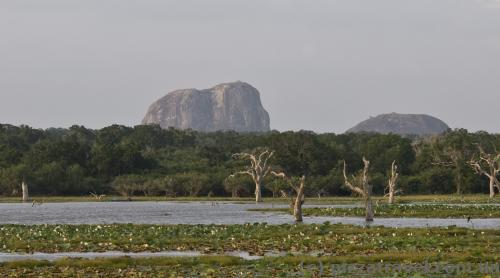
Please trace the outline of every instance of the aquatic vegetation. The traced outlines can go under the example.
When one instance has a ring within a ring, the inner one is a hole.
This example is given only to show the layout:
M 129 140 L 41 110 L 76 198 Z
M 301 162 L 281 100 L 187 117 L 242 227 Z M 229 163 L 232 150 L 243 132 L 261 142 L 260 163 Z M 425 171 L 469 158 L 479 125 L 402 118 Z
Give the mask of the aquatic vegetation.
M 64 259 L 53 262 L 23 261 L 0 264 L 0 273 L 15 277 L 20 276 L 62 276 L 66 277 L 95 275 L 111 277 L 252 277 L 353 277 L 353 273 L 343 272 L 350 266 L 356 266 L 363 265 L 367 267 L 372 267 L 380 265 L 385 267 L 369 273 L 371 277 L 422 277 L 429 277 L 425 270 L 426 265 L 442 265 L 441 270 L 433 273 L 432 277 L 447 277 L 451 274 L 455 277 L 485 277 L 485 273 L 479 273 L 478 266 L 482 263 L 488 262 L 494 264 L 496 257 L 488 256 L 479 261 L 470 259 L 459 253 L 448 254 L 446 258 L 442 256 L 426 257 L 422 254 L 399 255 L 395 253 L 390 256 L 385 255 L 363 256 L 289 256 L 281 258 L 267 258 L 254 261 L 245 261 L 239 258 L 223 256 L 208 256 L 193 258 L 149 258 L 133 259 L 129 258 L 103 259 Z M 447 269 L 443 267 L 453 265 L 471 265 L 471 271 L 464 273 L 450 273 L 451 269 Z M 365 268 L 359 272 L 364 278 L 368 272 Z M 410 268 L 397 269 L 397 266 L 405 266 Z M 387 266 L 395 268 L 388 270 Z
M 397 251 L 402 253 L 407 252 L 426 252 L 447 253 L 460 251 L 481 256 L 485 254 L 500 254 L 500 230 L 475 230 L 454 227 L 442 228 L 404 228 L 364 227 L 328 223 L 317 225 L 269 225 L 256 223 L 241 225 L 69 225 L 39 225 L 35 226 L 9 225 L 0 226 L 0 252 L 76 252 L 123 251 L 128 252 L 186 250 L 200 251 L 207 254 L 221 254 L 227 251 L 247 251 L 251 254 L 262 255 L 268 252 L 282 251 L 291 253 L 306 254 L 311 253 L 337 255 L 353 255 L 360 254 L 371 255 Z
M 462 218 L 466 219 L 470 217 L 471 219 L 476 218 L 500 218 L 500 206 L 494 205 L 465 205 L 443 204 L 405 204 L 391 205 L 384 204 L 374 207 L 375 217 L 408 217 L 431 218 Z M 357 216 L 361 217 L 365 215 L 365 209 L 360 207 L 350 208 L 320 207 L 316 208 L 304 208 L 304 215 L 309 216 L 333 216 L 337 217 L 348 216 Z M 273 209 L 250 209 L 253 211 L 267 211 L 288 212 L 290 209 L 282 208 Z
M 452 226 L 443 228 L 405 228 L 363 227 L 327 223 L 316 225 L 274 225 L 260 224 L 230 225 L 40 225 L 33 226 L 15 225 L 0 225 L 0 252 L 81 252 L 118 251 L 135 252 L 148 251 L 153 252 L 175 250 L 196 250 L 208 255 L 194 258 L 158 258 L 70 259 L 64 259 L 56 262 L 38 261 L 25 261 L 0 263 L 0 272 L 8 276 L 73 276 L 96 275 L 114 277 L 248 277 L 286 277 L 290 273 L 297 273 L 298 277 L 317 277 L 321 266 L 361 263 L 370 264 L 386 262 L 421 265 L 425 262 L 455 263 L 468 262 L 474 263 L 489 262 L 498 262 L 500 258 L 500 230 L 474 230 Z M 268 252 L 285 252 L 285 257 L 268 257 L 253 261 L 246 261 L 241 258 L 215 255 L 229 251 L 245 251 L 255 255 L 263 255 Z M 419 277 L 417 273 L 400 273 L 398 277 Z M 331 267 L 325 267 L 322 274 L 330 276 Z M 474 273 L 465 275 L 456 277 L 476 277 Z M 336 277 L 352 277 L 352 275 L 341 275 Z M 387 277 L 382 274 L 372 277 Z

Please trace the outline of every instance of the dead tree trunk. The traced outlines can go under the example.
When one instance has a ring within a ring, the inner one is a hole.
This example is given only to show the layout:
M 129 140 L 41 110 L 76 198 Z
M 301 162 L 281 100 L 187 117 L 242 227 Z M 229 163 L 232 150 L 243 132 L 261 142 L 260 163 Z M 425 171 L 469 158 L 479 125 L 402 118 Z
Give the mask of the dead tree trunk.
M 489 179 L 489 189 L 490 193 L 489 196 L 490 198 L 494 198 L 496 194 L 495 191 L 495 187 L 499 188 L 498 187 L 498 185 L 496 185 L 496 183 L 494 179 L 490 178 Z M 500 189 L 499 190 L 500 192 Z
M 299 186 L 294 186 L 295 192 L 296 190 L 296 196 L 297 194 L 294 204 L 294 217 L 296 221 L 297 222 L 301 222 L 303 221 L 302 212 L 302 206 L 304 202 L 305 199 L 304 194 L 305 180 L 305 176 L 301 177 Z
M 264 178 L 270 173 L 271 167 L 268 163 L 269 160 L 275 153 L 267 149 L 265 149 L 258 154 L 257 155 L 258 150 L 254 151 L 254 153 L 241 153 L 233 154 L 233 158 L 238 159 L 249 160 L 251 165 L 249 165 L 245 171 L 241 171 L 234 174 L 229 177 L 233 177 L 238 174 L 245 174 L 251 176 L 255 184 L 255 194 L 256 202 L 262 202 L 262 194 L 261 189 Z
M 28 202 L 29 200 L 29 196 L 28 187 L 27 183 L 23 180 L 22 183 L 21 188 L 22 186 L 22 201 L 24 202 Z
M 262 184 L 262 178 L 260 176 L 256 176 L 255 181 L 254 179 L 255 185 L 255 192 L 256 202 L 262 202 L 262 194 L 261 190 Z
M 305 186 L 305 175 L 304 175 L 300 178 L 298 182 L 300 184 L 296 185 L 293 183 L 297 182 L 292 178 L 288 178 L 284 173 L 277 173 L 273 171 L 274 172 L 270 172 L 276 177 L 278 177 L 282 178 L 288 182 L 291 187 L 295 190 L 296 194 L 295 199 L 293 197 L 291 200 L 291 207 L 293 210 L 293 214 L 296 222 L 301 222 L 303 221 L 302 210 L 302 206 L 305 200 L 305 196 L 304 192 Z
M 365 221 L 370 222 L 374 220 L 374 216 L 373 203 L 371 197 L 372 192 L 372 187 L 370 184 L 367 192 L 368 192 L 367 196 L 365 198 L 365 205 L 366 209 L 365 216 Z
M 372 196 L 372 186 L 371 184 L 367 184 L 367 186 L 365 190 L 366 194 L 364 197 L 365 202 L 366 212 L 365 220 L 368 221 L 372 221 L 374 220 L 374 216 L 373 203 L 371 198 Z
M 399 175 L 399 174 L 397 171 L 397 165 L 394 163 L 397 161 L 393 161 L 391 167 L 391 176 L 388 181 L 388 185 L 387 187 L 388 191 L 387 196 L 388 194 L 388 204 L 393 204 L 394 202 L 394 198 L 396 190 L 396 185 Z
M 481 146 L 478 146 L 479 150 L 479 159 L 474 159 L 474 158 L 469 161 L 469 164 L 477 174 L 481 175 L 485 175 L 489 180 L 489 197 L 494 198 L 496 194 L 495 187 L 500 193 L 500 183 L 497 178 L 500 171 L 500 153 L 496 152 L 495 154 L 490 154 L 485 152 Z
M 366 212 L 365 217 L 365 221 L 373 221 L 374 218 L 373 205 L 371 197 L 372 193 L 372 186 L 368 180 L 368 174 L 369 166 L 370 162 L 363 157 L 364 167 L 363 171 L 361 175 L 358 180 L 359 185 L 353 185 L 353 183 L 348 179 L 346 171 L 346 164 L 344 160 L 344 166 L 343 171 L 345 183 L 346 187 L 347 187 L 355 193 L 361 195 L 364 199 Z M 357 179 L 353 179 L 354 181 Z

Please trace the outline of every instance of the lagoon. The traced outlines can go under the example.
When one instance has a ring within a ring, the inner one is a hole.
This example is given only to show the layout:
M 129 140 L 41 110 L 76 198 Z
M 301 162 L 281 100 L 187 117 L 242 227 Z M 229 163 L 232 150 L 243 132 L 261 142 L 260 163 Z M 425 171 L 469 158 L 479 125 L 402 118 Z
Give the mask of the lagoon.
M 34 206 L 30 203 L 0 203 L 0 224 L 16 224 L 29 225 L 52 224 L 111 224 L 115 223 L 128 224 L 218 224 L 223 225 L 253 223 L 286 224 L 294 223 L 292 217 L 284 213 L 249 211 L 249 209 L 286 208 L 287 204 L 260 203 L 214 202 L 186 202 L 167 201 L 163 202 L 81 202 L 59 203 L 46 203 Z M 500 228 L 500 218 L 480 219 L 473 219 L 468 223 L 466 219 L 458 218 L 376 218 L 374 222 L 367 224 L 361 217 L 304 217 L 305 224 L 330 222 L 365 226 L 365 225 L 393 227 L 439 227 L 455 225 L 461 227 L 482 229 L 489 228 L 495 229 Z M 351 205 L 304 205 L 304 207 L 354 207 L 359 205 L 353 204 Z

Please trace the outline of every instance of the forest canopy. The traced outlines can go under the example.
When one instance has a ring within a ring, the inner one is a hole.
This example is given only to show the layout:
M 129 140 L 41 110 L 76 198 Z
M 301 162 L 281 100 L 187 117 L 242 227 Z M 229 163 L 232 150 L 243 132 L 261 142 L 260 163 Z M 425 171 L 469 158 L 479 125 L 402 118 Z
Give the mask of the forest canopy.
M 342 174 L 343 160 L 347 162 L 349 173 L 361 171 L 363 155 L 370 161 L 370 181 L 373 185 L 374 194 L 383 195 L 392 162 L 396 161 L 401 174 L 399 187 L 406 194 L 463 193 L 488 193 L 488 179 L 479 175 L 468 165 L 468 161 L 478 154 L 478 145 L 486 152 L 495 152 L 500 149 L 500 135 L 483 132 L 471 133 L 463 129 L 454 130 L 439 136 L 409 138 L 391 134 L 387 135 L 362 133 L 358 134 L 318 134 L 309 131 L 289 132 L 247 133 L 225 132 L 203 133 L 187 130 L 163 129 L 154 125 L 143 125 L 132 127 L 116 125 L 97 130 L 88 129 L 82 126 L 73 126 L 68 129 L 53 128 L 44 130 L 23 126 L 0 125 L 0 196 L 20 195 L 20 185 L 23 180 L 28 183 L 32 194 L 55 195 L 120 194 L 126 196 L 141 195 L 196 196 L 252 196 L 253 184 L 249 177 L 239 177 L 235 180 L 226 179 L 232 174 L 246 167 L 246 161 L 232 159 L 233 154 L 265 147 L 275 152 L 270 162 L 274 167 L 295 176 L 307 175 L 306 194 L 310 196 L 327 195 L 351 195 L 349 189 L 345 188 Z M 270 176 L 263 184 L 263 196 L 275 196 L 280 189 L 289 190 Z

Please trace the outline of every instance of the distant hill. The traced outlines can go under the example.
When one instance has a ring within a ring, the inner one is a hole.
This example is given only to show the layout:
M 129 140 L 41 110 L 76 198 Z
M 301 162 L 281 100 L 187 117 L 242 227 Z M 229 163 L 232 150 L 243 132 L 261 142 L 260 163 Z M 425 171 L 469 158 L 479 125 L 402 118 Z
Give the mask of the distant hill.
M 185 89 L 172 92 L 152 104 L 142 122 L 144 124 L 158 124 L 163 128 L 175 127 L 181 129 L 192 129 L 200 131 L 232 130 L 240 132 L 264 132 L 270 130 L 270 121 L 268 113 L 262 106 L 259 91 L 247 83 L 239 82 L 220 84 L 208 89 L 201 90 L 193 89 Z
M 404 114 L 392 113 L 390 114 L 382 114 L 375 117 L 371 117 L 348 130 L 347 133 L 373 132 L 377 133 L 386 134 L 392 133 L 402 135 L 427 135 L 440 134 L 448 130 L 449 126 L 441 120 L 431 116 L 423 114 Z

